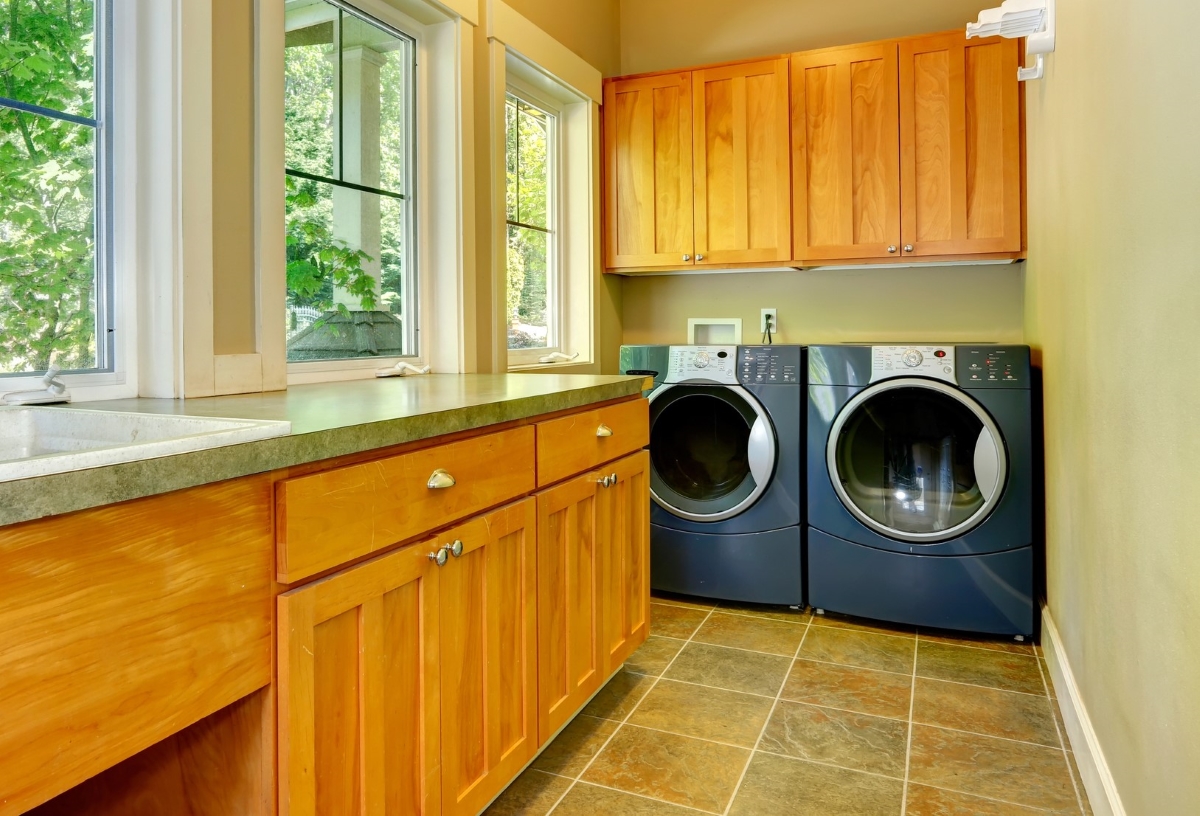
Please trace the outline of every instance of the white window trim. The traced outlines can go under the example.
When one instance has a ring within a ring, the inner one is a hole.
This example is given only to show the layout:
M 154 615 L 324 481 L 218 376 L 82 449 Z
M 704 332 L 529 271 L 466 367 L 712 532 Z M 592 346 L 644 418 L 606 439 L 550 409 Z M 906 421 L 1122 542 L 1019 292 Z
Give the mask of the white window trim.
M 537 366 L 540 358 L 555 352 L 564 352 L 571 339 L 564 276 L 568 255 L 568 241 L 563 229 L 567 208 L 562 188 L 565 177 L 567 123 L 564 116 L 564 107 L 561 101 L 539 91 L 515 72 L 507 72 L 506 97 L 510 94 L 553 117 L 550 139 L 550 177 L 548 181 L 548 213 L 550 217 L 547 281 L 548 341 L 546 347 L 507 350 L 509 368 Z M 505 227 L 504 251 L 507 256 L 507 205 L 502 215 Z M 505 285 L 507 290 L 507 262 L 504 267 Z M 506 119 L 505 150 L 507 154 L 507 123 Z M 507 173 L 507 155 L 504 169 Z M 507 291 L 504 303 L 507 309 Z M 504 325 L 506 331 L 508 314 Z
M 593 306 L 595 177 L 593 156 L 596 144 L 594 103 L 510 47 L 503 46 L 504 57 L 494 61 L 503 67 L 503 74 L 494 80 L 507 93 L 510 87 L 557 113 L 557 129 L 554 188 L 557 289 L 554 296 L 558 323 L 556 341 L 551 348 L 535 350 L 507 350 L 507 314 L 501 323 L 499 341 L 509 371 L 525 371 L 587 365 L 594 360 Z M 507 223 L 504 197 L 507 184 L 504 110 L 501 106 L 497 133 L 500 139 L 498 181 L 501 199 L 498 213 L 499 309 L 506 310 L 507 268 Z M 569 361 L 545 362 L 541 359 L 557 351 L 572 357 Z

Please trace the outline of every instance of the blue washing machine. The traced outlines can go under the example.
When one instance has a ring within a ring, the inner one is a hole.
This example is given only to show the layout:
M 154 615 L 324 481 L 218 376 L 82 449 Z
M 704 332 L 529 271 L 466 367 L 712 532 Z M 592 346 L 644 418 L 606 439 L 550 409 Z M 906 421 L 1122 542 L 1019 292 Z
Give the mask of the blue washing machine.
M 815 346 L 808 348 L 807 487 L 808 600 L 814 607 L 886 621 L 991 634 L 1032 635 L 1035 626 L 1033 523 L 1034 452 L 1029 348 L 1022 345 L 938 346 Z
M 803 603 L 802 542 L 803 402 L 803 350 L 800 346 L 705 346 L 623 347 L 622 373 L 635 372 L 657 377 L 655 388 L 650 392 L 651 584 L 655 589 L 728 600 L 795 605 Z

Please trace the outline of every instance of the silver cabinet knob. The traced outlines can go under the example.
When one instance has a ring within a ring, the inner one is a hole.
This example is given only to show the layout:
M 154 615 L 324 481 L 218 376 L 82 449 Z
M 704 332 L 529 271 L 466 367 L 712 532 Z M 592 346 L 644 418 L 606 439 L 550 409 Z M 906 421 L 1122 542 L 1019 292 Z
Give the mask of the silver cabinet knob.
M 446 548 L 442 548 L 436 551 L 428 553 L 428 559 L 436 563 L 438 567 L 444 566 L 447 562 L 449 557 Z
M 445 489 L 455 486 L 456 481 L 452 475 L 445 470 L 439 468 L 434 471 L 427 481 L 427 488 L 432 489 Z
M 611 482 L 610 477 L 606 475 L 597 482 L 602 486 L 606 488 L 610 486 Z
M 914 245 L 910 244 L 907 244 L 903 246 L 904 252 L 910 253 L 914 251 Z
M 889 245 L 887 248 L 887 252 L 890 253 L 894 253 L 897 251 L 897 247 L 894 245 Z
M 605 424 L 601 423 L 598 427 L 595 435 L 600 438 L 605 438 L 613 436 L 613 432 L 611 428 Z
M 696 261 L 699 262 L 704 260 L 704 255 L 698 253 L 696 256 Z
M 682 255 L 682 259 L 685 263 L 691 260 L 691 255 L 686 253 Z
M 618 474 L 614 472 L 610 476 L 610 486 L 616 485 L 618 481 Z
M 464 550 L 464 546 L 462 541 L 456 539 L 452 544 L 448 544 L 441 547 L 442 551 L 447 551 L 456 558 L 461 557 Z

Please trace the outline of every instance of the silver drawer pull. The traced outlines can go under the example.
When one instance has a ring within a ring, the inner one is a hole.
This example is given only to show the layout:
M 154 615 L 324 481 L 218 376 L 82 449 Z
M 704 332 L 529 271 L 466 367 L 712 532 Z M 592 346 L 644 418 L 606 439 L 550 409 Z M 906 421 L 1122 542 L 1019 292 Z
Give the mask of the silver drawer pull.
M 438 468 L 434 471 L 427 481 L 427 488 L 432 489 L 445 489 L 455 486 L 456 481 L 450 473 L 443 469 Z
M 461 557 L 464 551 L 464 546 L 461 540 L 456 539 L 452 544 L 443 545 L 441 549 L 443 551 L 447 551 L 456 558 Z
M 600 424 L 596 432 L 596 437 L 603 438 L 611 437 L 613 433 L 612 429 L 605 424 Z
M 447 562 L 449 557 L 445 548 L 443 548 L 436 551 L 428 553 L 428 560 L 435 562 L 438 567 L 444 566 Z

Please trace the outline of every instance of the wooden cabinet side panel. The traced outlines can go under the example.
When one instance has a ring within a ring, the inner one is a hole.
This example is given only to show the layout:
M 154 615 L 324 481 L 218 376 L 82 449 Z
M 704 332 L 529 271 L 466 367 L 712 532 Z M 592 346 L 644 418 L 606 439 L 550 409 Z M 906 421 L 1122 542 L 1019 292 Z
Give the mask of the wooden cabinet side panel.
M 544 742 L 563 725 L 599 686 L 602 680 L 602 638 L 597 599 L 599 579 L 596 543 L 596 504 L 597 474 L 588 474 L 537 495 L 537 601 L 538 723 L 539 741 Z
M 0 652 L 0 699 L 4 700 L 4 724 L 0 738 L 0 814 L 24 812 L 264 686 L 271 682 L 271 590 L 272 532 L 270 480 L 252 477 L 0 529 L 0 628 L 7 644 Z

